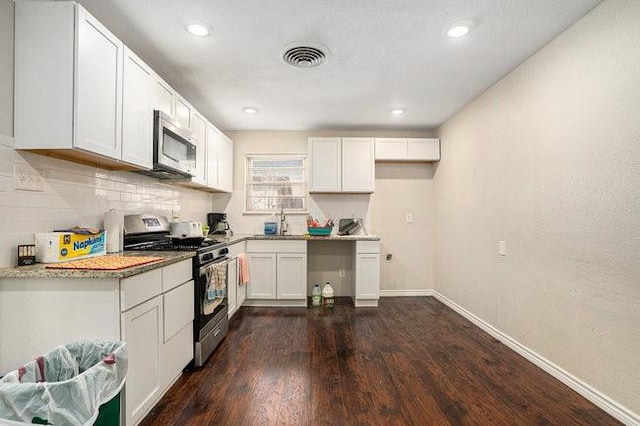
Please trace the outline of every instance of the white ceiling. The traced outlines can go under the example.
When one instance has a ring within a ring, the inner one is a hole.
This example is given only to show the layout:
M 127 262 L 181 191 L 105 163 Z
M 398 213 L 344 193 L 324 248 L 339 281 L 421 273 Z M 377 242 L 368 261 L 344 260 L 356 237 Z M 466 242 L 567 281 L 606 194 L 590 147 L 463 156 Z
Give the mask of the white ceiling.
M 601 0 L 237 0 L 79 0 L 85 7 L 118 36 L 213 123 L 226 130 L 272 129 L 285 130 L 370 130 L 381 129 L 424 130 L 436 127 L 597 5 Z M 295 42 L 309 42 L 326 46 L 332 51 L 329 60 L 322 66 L 312 69 L 297 69 L 285 64 L 281 58 L 285 48 Z M 450 39 L 443 34 L 449 26 L 461 20 L 473 21 L 474 29 L 463 39 Z M 187 33 L 184 26 L 192 22 L 202 22 L 214 30 L 210 36 L 201 39 Z M 258 108 L 259 114 L 250 117 L 241 111 L 246 105 Z M 396 117 L 388 112 L 396 107 L 404 109 L 406 114 Z

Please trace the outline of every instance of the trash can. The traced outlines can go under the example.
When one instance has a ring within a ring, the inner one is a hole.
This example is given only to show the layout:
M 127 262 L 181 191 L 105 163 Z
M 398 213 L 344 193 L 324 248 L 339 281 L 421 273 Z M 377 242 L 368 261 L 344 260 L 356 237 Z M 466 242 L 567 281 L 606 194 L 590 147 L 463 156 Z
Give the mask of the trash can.
M 81 341 L 57 347 L 27 364 L 9 373 L 0 379 L 0 424 L 41 424 L 64 425 L 97 425 L 104 426 L 119 425 L 120 399 L 120 392 L 125 381 L 127 369 L 127 359 L 125 343 L 121 341 Z

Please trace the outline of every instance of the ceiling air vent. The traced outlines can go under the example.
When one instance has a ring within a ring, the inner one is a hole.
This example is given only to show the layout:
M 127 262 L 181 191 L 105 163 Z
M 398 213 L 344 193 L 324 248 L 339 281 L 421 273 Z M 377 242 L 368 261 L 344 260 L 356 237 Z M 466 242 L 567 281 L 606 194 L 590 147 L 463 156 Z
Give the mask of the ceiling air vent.
M 319 66 L 326 61 L 327 56 L 323 50 L 318 47 L 316 47 L 305 45 L 297 45 L 286 50 L 283 55 L 283 60 L 289 65 L 300 68 L 313 68 Z

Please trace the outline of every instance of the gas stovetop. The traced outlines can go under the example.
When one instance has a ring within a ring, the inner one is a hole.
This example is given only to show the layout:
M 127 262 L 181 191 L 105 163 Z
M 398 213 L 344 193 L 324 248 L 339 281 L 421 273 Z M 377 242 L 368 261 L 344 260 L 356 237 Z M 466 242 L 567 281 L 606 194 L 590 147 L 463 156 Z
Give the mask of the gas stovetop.
M 219 244 L 223 243 L 222 241 L 210 239 L 204 239 L 203 241 L 199 241 L 199 239 L 187 239 L 184 241 L 167 238 L 154 241 L 140 241 L 124 246 L 124 250 L 134 250 L 157 251 L 198 251 Z

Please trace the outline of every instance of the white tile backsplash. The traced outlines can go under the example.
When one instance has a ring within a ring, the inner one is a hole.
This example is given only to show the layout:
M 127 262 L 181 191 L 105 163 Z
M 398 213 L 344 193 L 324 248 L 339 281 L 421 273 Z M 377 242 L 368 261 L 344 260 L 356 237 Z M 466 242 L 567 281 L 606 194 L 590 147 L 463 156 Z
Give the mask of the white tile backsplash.
M 127 214 L 148 212 L 162 214 L 171 217 L 173 210 L 184 220 L 206 221 L 206 213 L 212 211 L 212 195 L 206 192 L 164 184 L 154 178 L 127 171 L 112 171 L 96 168 L 46 156 L 14 150 L 11 143 L 0 143 L 0 267 L 15 266 L 17 245 L 33 243 L 34 233 L 75 226 L 99 227 L 103 226 L 103 213 L 112 208 Z M 27 164 L 41 172 L 45 179 L 44 192 L 13 190 L 13 167 L 15 163 Z

